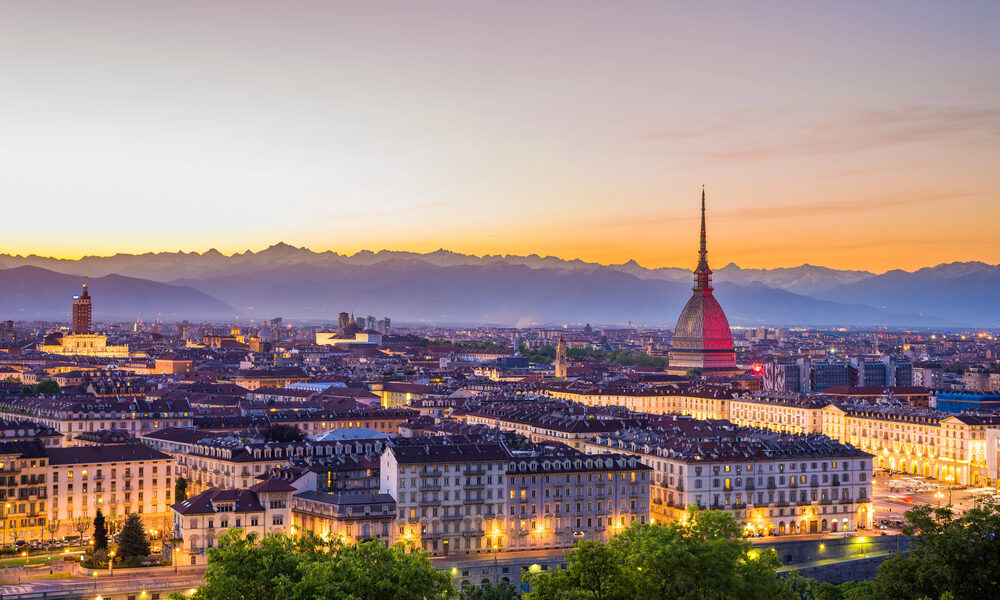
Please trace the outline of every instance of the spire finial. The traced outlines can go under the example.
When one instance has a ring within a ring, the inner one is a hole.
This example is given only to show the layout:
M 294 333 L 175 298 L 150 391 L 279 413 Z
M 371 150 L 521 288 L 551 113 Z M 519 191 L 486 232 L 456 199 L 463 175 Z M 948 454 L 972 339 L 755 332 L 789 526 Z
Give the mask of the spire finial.
M 711 271 L 708 265 L 707 256 L 706 215 L 706 199 L 705 188 L 703 184 L 701 203 L 701 219 L 700 240 L 699 259 L 697 267 L 695 271 L 695 290 L 711 290 Z
M 701 203 L 701 218 L 700 241 L 700 247 L 699 262 L 707 262 L 707 252 L 706 229 L 706 205 L 705 188 L 703 184 Z

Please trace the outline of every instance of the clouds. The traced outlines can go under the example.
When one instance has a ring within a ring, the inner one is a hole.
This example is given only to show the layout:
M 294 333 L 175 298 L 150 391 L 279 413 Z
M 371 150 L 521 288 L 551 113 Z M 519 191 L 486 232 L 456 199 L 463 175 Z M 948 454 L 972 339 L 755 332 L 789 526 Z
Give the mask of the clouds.
M 732 111 L 712 116 L 688 130 L 660 132 L 642 137 L 652 143 L 672 143 L 675 147 L 663 151 L 674 154 L 695 155 L 716 163 L 754 161 L 866 152 L 913 144 L 957 144 L 965 146 L 1000 143 L 1000 109 L 994 106 L 962 105 L 911 105 L 892 108 L 831 108 L 813 110 L 797 109 L 780 109 L 761 111 Z

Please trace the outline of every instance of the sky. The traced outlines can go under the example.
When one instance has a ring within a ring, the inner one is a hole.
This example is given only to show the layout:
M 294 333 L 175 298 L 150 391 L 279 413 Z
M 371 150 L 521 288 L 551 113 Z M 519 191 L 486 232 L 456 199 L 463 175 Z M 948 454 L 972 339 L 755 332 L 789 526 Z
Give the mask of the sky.
M 812 264 L 877 271 L 972 259 L 1000 264 L 1000 45 L 1000 2 L 822 2 L 515 1 L 77 2 L 10 0 L 0 19 L 0 195 L 4 225 L 0 252 L 65 257 L 151 251 L 259 250 L 279 241 L 320 251 L 396 250 L 549 255 L 607 263 L 635 260 L 646 267 L 695 266 L 701 186 L 707 190 L 710 262 L 758 268 Z

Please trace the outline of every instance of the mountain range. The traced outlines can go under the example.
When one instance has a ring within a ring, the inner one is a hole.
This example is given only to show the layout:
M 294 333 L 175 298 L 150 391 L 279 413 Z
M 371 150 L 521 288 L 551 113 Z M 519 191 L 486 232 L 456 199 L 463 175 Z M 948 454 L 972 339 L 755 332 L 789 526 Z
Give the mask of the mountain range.
M 362 251 L 352 255 L 314 251 L 280 243 L 259 252 L 248 251 L 227 256 L 217 251 L 128 254 L 74 260 L 0 254 L 0 318 L 68 318 L 69 296 L 79 291 L 80 277 L 89 274 L 96 318 L 119 319 L 160 312 L 167 319 L 211 320 L 282 317 L 333 323 L 341 310 L 391 316 L 396 322 L 481 323 L 512 324 L 583 322 L 615 324 L 634 323 L 671 326 L 690 294 L 691 270 L 684 268 L 645 268 L 634 261 L 608 265 L 536 255 L 469 255 L 443 250 L 427 253 L 391 251 Z M 976 262 L 941 264 L 913 272 L 896 270 L 881 274 L 808 265 L 771 269 L 743 269 L 733 263 L 715 271 L 716 294 L 734 325 L 789 325 L 1000 326 L 1000 266 Z

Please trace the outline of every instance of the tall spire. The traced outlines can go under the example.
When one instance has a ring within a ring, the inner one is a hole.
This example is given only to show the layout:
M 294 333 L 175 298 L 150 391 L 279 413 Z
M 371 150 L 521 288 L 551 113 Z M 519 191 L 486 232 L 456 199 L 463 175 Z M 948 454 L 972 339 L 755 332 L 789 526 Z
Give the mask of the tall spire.
M 701 201 L 701 221 L 700 238 L 699 261 L 694 274 L 695 285 L 694 290 L 708 291 L 712 291 L 711 278 L 711 270 L 708 265 L 707 256 L 706 215 L 706 199 L 704 185 L 703 185 Z
M 701 203 L 701 219 L 700 240 L 699 267 L 703 264 L 707 267 L 707 251 L 706 228 L 706 206 L 705 189 L 703 184 Z

